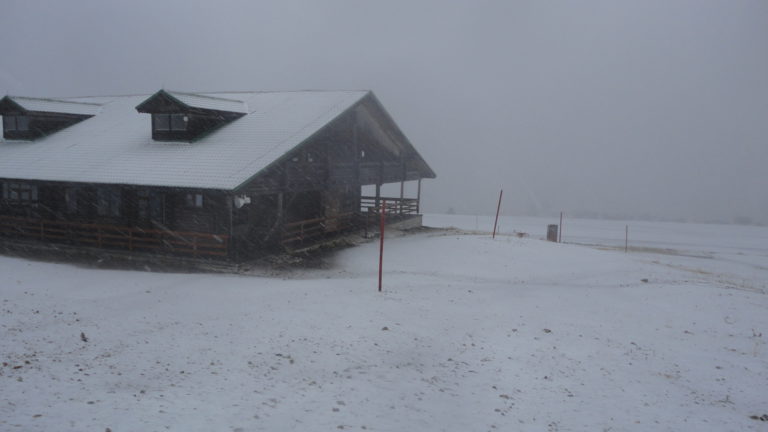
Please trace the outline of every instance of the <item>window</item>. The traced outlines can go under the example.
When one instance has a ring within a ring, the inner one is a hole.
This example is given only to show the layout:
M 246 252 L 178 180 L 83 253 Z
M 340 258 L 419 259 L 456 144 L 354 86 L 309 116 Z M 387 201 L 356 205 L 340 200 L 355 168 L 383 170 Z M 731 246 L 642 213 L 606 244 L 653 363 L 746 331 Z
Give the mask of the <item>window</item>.
M 203 195 L 198 193 L 187 193 L 185 201 L 187 207 L 194 208 L 203 208 Z
M 65 191 L 65 200 L 66 212 L 70 214 L 76 214 L 78 209 L 77 202 L 77 188 L 66 188 Z
M 166 114 L 153 114 L 154 129 L 158 131 L 166 131 L 170 130 L 169 116 Z
M 171 130 L 176 131 L 185 131 L 187 128 L 187 116 L 183 114 L 171 114 Z
M 3 116 L 3 127 L 5 132 L 12 131 L 29 131 L 29 118 L 26 116 Z
M 163 194 L 145 189 L 137 191 L 137 208 L 139 220 L 144 223 L 152 222 L 156 224 L 165 224 L 165 197 Z
M 173 114 L 153 114 L 153 125 L 155 131 L 187 131 L 187 126 L 188 118 L 185 114 L 179 113 L 175 113 Z
M 3 183 L 3 199 L 13 204 L 22 205 L 29 205 L 36 206 L 38 201 L 38 189 L 36 185 L 32 185 L 25 183 Z
M 100 216 L 120 216 L 121 198 L 120 190 L 116 189 L 101 188 L 97 190 L 97 214 Z
M 16 124 L 17 130 L 22 131 L 28 131 L 29 129 L 29 118 L 26 116 L 17 116 L 16 119 Z

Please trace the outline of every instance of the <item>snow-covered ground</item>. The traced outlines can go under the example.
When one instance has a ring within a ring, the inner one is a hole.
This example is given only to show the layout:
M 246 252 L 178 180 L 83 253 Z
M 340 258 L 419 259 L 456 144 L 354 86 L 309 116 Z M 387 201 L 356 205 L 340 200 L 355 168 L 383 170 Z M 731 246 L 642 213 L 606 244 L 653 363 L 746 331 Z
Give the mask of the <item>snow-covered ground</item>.
M 376 293 L 376 242 L 337 252 L 325 268 L 287 271 L 272 277 L 211 274 L 181 274 L 102 270 L 0 257 L 0 431 L 181 431 L 374 430 L 378 431 L 617 430 L 765 430 L 768 424 L 749 417 L 768 414 L 768 272 L 767 229 L 709 225 L 630 223 L 630 243 L 641 247 L 627 254 L 617 249 L 541 241 L 548 220 L 530 219 L 529 224 L 503 219 L 501 237 L 439 229 L 386 239 L 384 293 Z M 601 221 L 567 221 L 564 240 L 607 238 L 618 229 L 620 242 L 577 241 L 605 245 L 623 244 L 624 222 L 601 233 Z M 429 215 L 425 223 L 487 232 L 474 217 Z M 514 229 L 532 234 L 524 239 L 510 235 Z

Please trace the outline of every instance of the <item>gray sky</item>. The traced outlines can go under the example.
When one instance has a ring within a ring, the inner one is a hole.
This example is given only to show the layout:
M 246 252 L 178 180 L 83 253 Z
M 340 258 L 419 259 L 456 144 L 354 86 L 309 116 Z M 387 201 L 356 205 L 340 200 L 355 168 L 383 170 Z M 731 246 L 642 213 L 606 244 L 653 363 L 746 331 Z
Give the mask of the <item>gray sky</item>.
M 150 93 L 162 88 L 186 91 L 324 89 L 372 89 L 439 176 L 423 185 L 426 210 L 442 212 L 452 208 L 461 213 L 493 213 L 500 186 L 505 187 L 505 214 L 552 214 L 561 211 L 726 221 L 742 215 L 768 224 L 768 1 L 651 0 L 647 1 L 364 1 L 360 0 L 250 1 L 58 1 L 4 0 L 0 20 L 0 93 L 36 96 L 57 96 Z

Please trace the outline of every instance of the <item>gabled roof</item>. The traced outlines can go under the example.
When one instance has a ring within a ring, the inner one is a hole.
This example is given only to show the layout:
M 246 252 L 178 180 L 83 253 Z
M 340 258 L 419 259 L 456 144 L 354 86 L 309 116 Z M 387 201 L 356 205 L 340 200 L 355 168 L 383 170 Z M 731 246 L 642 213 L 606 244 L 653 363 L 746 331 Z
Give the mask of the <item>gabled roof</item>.
M 111 97 L 75 98 L 65 100 L 77 105 L 101 104 L 100 112 L 93 117 L 53 134 L 32 142 L 0 141 L 0 178 L 93 183 L 138 185 L 233 190 L 304 141 L 368 95 L 368 91 L 300 91 L 296 92 L 261 92 L 194 95 L 188 102 L 229 100 L 242 101 L 248 113 L 192 143 L 166 142 L 153 141 L 149 116 L 138 114 L 135 108 L 150 95 Z
M 151 107 L 156 100 L 163 99 L 175 104 L 180 108 L 187 110 L 194 108 L 205 110 L 219 111 L 245 114 L 249 112 L 247 104 L 242 100 L 205 94 L 200 94 L 176 92 L 161 90 L 148 98 L 136 107 L 137 111 L 142 112 L 151 112 Z
M 25 112 L 38 112 L 85 115 L 90 116 L 96 115 L 100 111 L 101 104 L 96 103 L 68 101 L 69 100 L 35 98 L 12 96 L 5 96 L 0 101 L 0 105 L 7 107 L 12 106 Z

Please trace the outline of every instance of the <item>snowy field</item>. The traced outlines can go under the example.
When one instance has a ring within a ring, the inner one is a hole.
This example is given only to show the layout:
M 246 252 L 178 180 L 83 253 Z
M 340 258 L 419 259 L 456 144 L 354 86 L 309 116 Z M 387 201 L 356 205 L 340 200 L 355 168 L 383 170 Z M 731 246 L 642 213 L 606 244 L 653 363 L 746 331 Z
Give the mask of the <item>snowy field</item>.
M 323 268 L 286 271 L 271 275 L 181 274 L 102 270 L 0 257 L 0 431 L 319 431 L 342 430 L 403 431 L 649 431 L 766 431 L 768 423 L 750 417 L 768 415 L 768 228 L 630 222 L 630 253 L 623 253 L 624 222 L 566 220 L 563 245 L 540 240 L 550 220 L 503 218 L 501 235 L 495 239 L 473 231 L 489 231 L 488 223 L 473 216 L 427 215 L 425 224 L 460 228 L 391 236 L 386 242 L 385 293 L 376 293 L 376 242 L 337 252 Z M 512 231 L 529 232 L 529 237 L 517 238 Z

